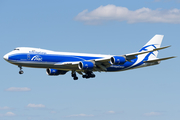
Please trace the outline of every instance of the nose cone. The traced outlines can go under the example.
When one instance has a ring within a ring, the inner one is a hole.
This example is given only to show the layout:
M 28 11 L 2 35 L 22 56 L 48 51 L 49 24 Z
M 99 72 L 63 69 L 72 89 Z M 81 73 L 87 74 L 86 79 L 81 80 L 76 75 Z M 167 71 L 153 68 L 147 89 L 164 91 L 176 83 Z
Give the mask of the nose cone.
M 7 61 L 8 61 L 8 55 L 7 54 L 2 57 Z

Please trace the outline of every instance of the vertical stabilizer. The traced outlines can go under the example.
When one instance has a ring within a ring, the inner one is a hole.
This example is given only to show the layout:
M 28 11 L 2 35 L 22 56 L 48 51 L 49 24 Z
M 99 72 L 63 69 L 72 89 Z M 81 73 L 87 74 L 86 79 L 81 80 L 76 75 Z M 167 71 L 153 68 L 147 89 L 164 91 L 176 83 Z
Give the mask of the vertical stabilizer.
M 162 40 L 164 36 L 165 35 L 155 35 L 151 40 L 147 42 L 139 52 L 153 50 L 153 49 L 160 48 L 162 41 Z M 148 59 L 151 60 L 157 58 L 158 52 L 159 51 L 154 51 L 149 57 Z

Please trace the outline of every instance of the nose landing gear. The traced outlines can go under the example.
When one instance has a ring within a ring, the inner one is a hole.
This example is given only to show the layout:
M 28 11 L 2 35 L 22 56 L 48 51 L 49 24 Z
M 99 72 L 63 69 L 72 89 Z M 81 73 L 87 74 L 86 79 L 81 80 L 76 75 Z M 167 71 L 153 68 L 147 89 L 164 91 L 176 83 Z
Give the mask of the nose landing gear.
M 24 72 L 22 70 L 22 66 L 18 66 L 20 69 L 19 74 L 23 74 Z

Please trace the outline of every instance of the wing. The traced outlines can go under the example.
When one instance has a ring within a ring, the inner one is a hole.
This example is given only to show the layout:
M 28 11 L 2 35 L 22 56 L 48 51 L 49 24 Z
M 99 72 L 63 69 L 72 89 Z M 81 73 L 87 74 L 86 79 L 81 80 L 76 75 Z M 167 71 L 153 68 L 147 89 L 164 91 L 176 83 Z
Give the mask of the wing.
M 94 66 L 93 71 L 97 71 L 101 72 L 102 71 L 106 71 L 106 67 L 107 68 L 112 65 L 110 64 L 109 60 L 110 62 L 110 57 L 107 58 L 101 59 L 87 60 L 88 61 L 93 62 L 95 64 L 95 68 Z M 60 62 L 53 65 L 55 65 L 55 69 L 57 65 L 57 68 L 62 67 L 63 68 L 67 68 L 75 70 L 79 69 L 78 66 L 81 61 L 78 61 L 74 62 Z
M 112 57 L 114 56 L 110 56 L 102 59 L 100 59 L 86 60 L 92 62 L 95 64 L 95 68 L 94 66 L 93 71 L 99 71 L 99 72 L 103 71 L 107 71 L 107 68 L 111 66 L 112 64 L 110 62 L 111 57 Z M 157 48 L 152 50 L 140 52 L 132 53 L 131 54 L 119 55 L 117 56 L 123 56 L 125 57 L 127 61 L 131 61 L 131 60 L 136 58 L 137 56 L 138 55 L 139 55 L 155 51 L 164 49 L 169 47 L 171 46 L 167 46 L 165 47 Z M 78 61 L 74 62 L 60 62 L 53 65 L 58 66 L 69 68 L 75 70 L 79 69 L 78 68 L 78 64 L 82 61 Z

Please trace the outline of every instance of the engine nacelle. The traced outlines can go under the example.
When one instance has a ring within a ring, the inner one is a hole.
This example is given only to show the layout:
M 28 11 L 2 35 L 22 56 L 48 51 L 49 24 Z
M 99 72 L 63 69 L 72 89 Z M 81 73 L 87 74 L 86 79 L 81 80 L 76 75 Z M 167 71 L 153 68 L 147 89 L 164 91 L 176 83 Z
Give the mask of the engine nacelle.
M 111 64 L 116 65 L 122 65 L 126 62 L 126 58 L 122 56 L 113 56 L 113 58 L 112 56 L 110 60 Z
M 69 71 L 66 71 L 54 69 L 48 68 L 50 69 L 46 69 L 46 73 L 49 75 L 62 75 L 67 74 L 65 73 Z
M 94 66 L 94 63 L 89 61 L 84 61 L 80 62 L 78 66 L 80 70 L 92 70 Z

